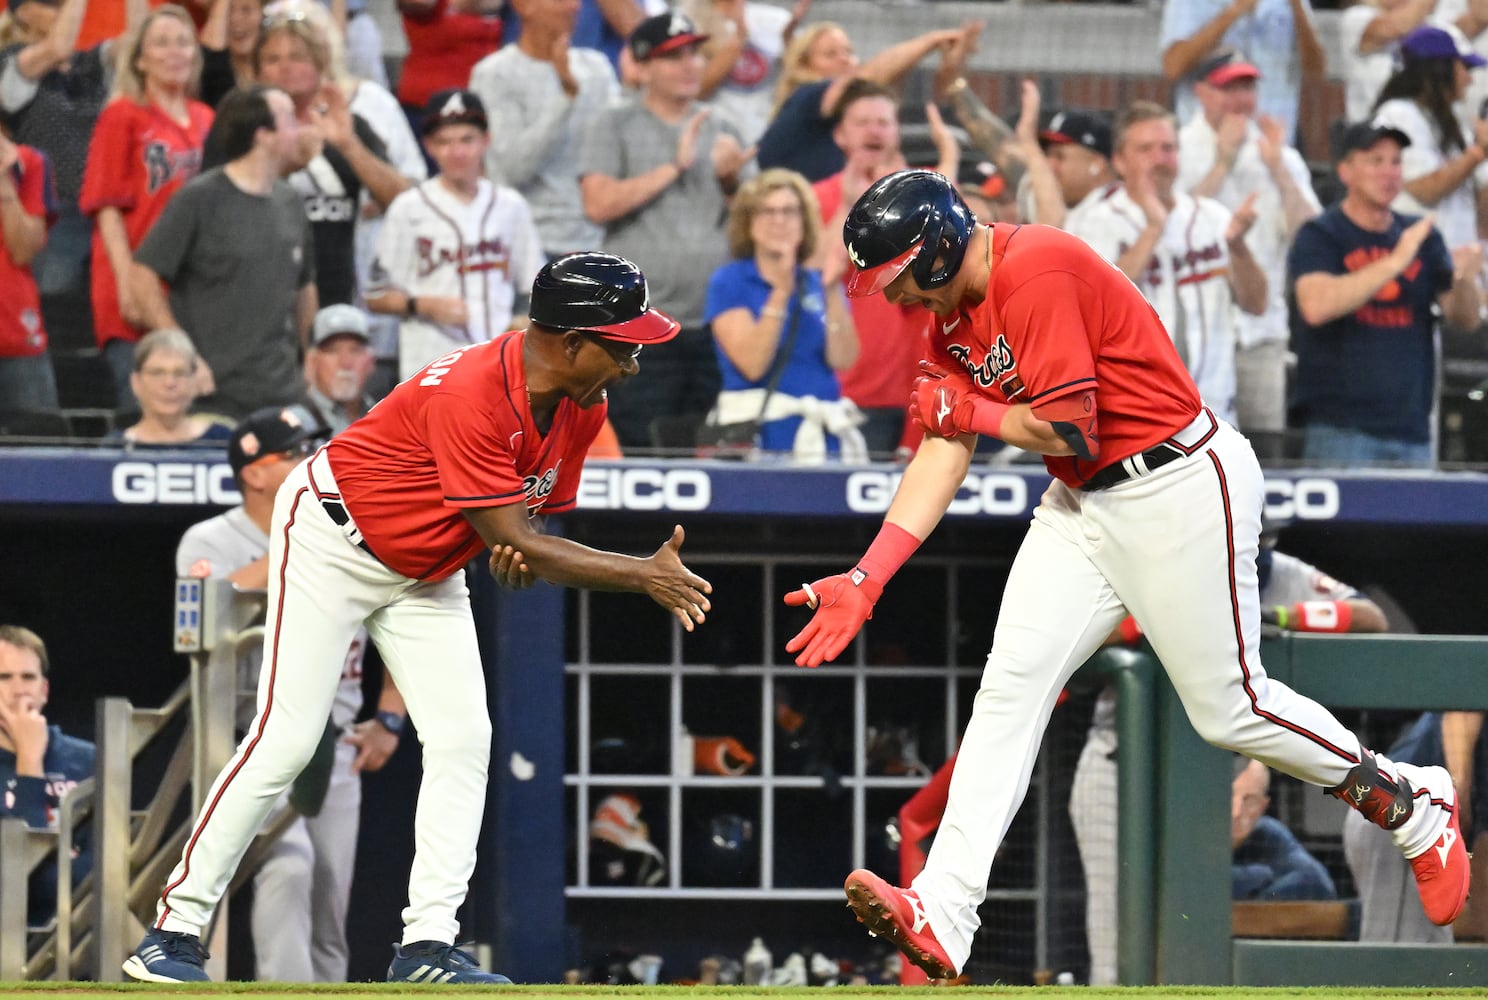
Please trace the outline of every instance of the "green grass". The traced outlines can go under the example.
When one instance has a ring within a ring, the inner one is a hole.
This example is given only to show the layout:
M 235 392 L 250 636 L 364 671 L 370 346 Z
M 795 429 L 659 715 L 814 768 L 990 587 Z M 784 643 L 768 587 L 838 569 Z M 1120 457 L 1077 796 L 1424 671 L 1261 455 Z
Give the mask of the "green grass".
M 665 986 L 645 987 L 570 986 L 556 985 L 496 987 L 448 986 L 413 987 L 396 984 L 355 984 L 315 985 L 230 982 L 166 988 L 150 984 L 46 983 L 0 983 L 0 996 L 55 994 L 126 994 L 139 1000 L 158 998 L 212 997 L 232 994 L 272 996 L 277 1000 L 318 1000 L 330 996 L 363 996 L 389 1000 L 405 997 L 412 999 L 432 994 L 494 994 L 541 999 L 567 997 L 621 997 L 636 1000 L 678 1000 L 703 994 L 731 1000 L 812 996 L 827 1000 L 851 997 L 946 996 L 945 988 L 921 987 L 884 987 L 790 988 Z M 1069 987 L 991 987 L 957 987 L 951 996 L 1057 1000 L 1070 997 L 1079 1000 L 1185 1000 L 1212 998 L 1216 1000 L 1277 1000 L 1311 997 L 1330 1000 L 1383 1000 L 1387 998 L 1482 997 L 1482 990 L 1327 987 L 1266 989 L 1246 987 L 1137 987 L 1115 988 Z

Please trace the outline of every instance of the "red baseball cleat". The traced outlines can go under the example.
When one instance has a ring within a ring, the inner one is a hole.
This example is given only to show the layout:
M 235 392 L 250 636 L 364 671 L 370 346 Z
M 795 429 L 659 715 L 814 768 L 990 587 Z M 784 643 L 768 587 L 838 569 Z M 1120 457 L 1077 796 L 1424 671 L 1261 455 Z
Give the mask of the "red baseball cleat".
M 892 885 L 869 871 L 860 869 L 849 874 L 844 886 L 850 908 L 871 934 L 889 940 L 916 966 L 932 979 L 955 979 L 958 972 L 930 928 L 923 904 L 914 890 L 906 890 Z
M 1461 912 L 1468 897 L 1470 876 L 1470 859 L 1463 842 L 1455 808 L 1429 803 L 1426 808 L 1448 808 L 1448 822 L 1441 835 L 1426 851 L 1410 860 L 1425 914 L 1432 923 L 1441 926 L 1451 924 Z

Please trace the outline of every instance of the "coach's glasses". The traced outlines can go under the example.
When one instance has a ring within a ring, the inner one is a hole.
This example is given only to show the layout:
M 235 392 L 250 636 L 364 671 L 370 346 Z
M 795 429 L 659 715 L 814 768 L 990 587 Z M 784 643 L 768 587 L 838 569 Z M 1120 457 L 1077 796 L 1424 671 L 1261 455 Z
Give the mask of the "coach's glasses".
M 591 332 L 587 336 L 606 351 L 619 367 L 623 369 L 633 362 L 637 362 L 644 344 L 631 345 L 609 339 Z

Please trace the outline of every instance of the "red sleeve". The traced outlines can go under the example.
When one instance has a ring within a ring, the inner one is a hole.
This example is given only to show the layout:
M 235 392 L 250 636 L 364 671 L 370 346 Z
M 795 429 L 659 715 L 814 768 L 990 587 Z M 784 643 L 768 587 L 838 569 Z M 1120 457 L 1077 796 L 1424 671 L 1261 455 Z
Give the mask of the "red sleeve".
M 79 208 L 91 217 L 104 207 L 113 207 L 125 210 L 133 208 L 141 186 L 140 175 L 143 166 L 135 148 L 135 133 L 138 121 L 135 105 L 126 98 L 117 98 L 108 104 L 99 116 L 89 146 L 82 186 L 79 197 Z
M 514 414 L 502 419 L 499 406 L 474 417 L 470 399 L 456 393 L 440 391 L 431 396 L 424 406 L 427 445 L 434 457 L 445 505 L 458 508 L 492 507 L 525 501 L 524 481 L 515 464 L 516 458 L 511 439 L 522 430 Z
M 19 160 L 21 168 L 20 181 L 17 192 L 22 209 L 27 215 L 45 217 L 48 227 L 55 222 L 57 211 L 55 189 L 49 161 L 44 153 L 30 146 L 18 146 Z
M 842 198 L 841 174 L 816 182 L 813 186 L 813 191 L 817 198 L 822 222 L 830 222 L 840 206 Z M 840 239 L 840 234 L 825 233 L 823 237 L 829 239 Z
M 1085 301 L 1094 294 L 1089 285 L 1064 268 L 1041 266 L 1036 259 L 1020 258 L 1026 278 L 1015 284 L 1002 300 L 1002 323 L 1007 334 L 1018 374 L 1027 392 L 1018 401 L 1038 407 L 1060 397 L 1096 389 L 1095 362 L 1084 312 Z
M 554 487 L 542 509 L 543 514 L 562 513 L 575 507 L 584 462 L 589 448 L 603 426 L 607 413 L 607 404 L 580 411 L 572 432 L 565 444 L 565 456 Z

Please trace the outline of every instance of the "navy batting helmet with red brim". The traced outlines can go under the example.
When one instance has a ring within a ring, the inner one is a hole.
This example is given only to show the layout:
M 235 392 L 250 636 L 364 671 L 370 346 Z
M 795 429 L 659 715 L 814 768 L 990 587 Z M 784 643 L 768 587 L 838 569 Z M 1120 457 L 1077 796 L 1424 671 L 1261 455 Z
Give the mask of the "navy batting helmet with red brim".
M 926 290 L 946 285 L 958 270 L 977 220 L 948 179 L 935 171 L 906 169 L 889 175 L 872 184 L 851 209 L 844 223 L 843 236 L 850 264 L 845 286 L 848 296 L 863 297 L 879 292 L 908 268 L 919 286 Z
M 680 333 L 680 323 L 649 305 L 649 295 L 644 275 L 634 263 L 615 254 L 587 251 L 564 255 L 550 262 L 539 271 L 533 285 L 529 315 L 533 322 L 549 329 L 590 331 L 606 339 L 635 344 L 648 344 L 668 341 Z

